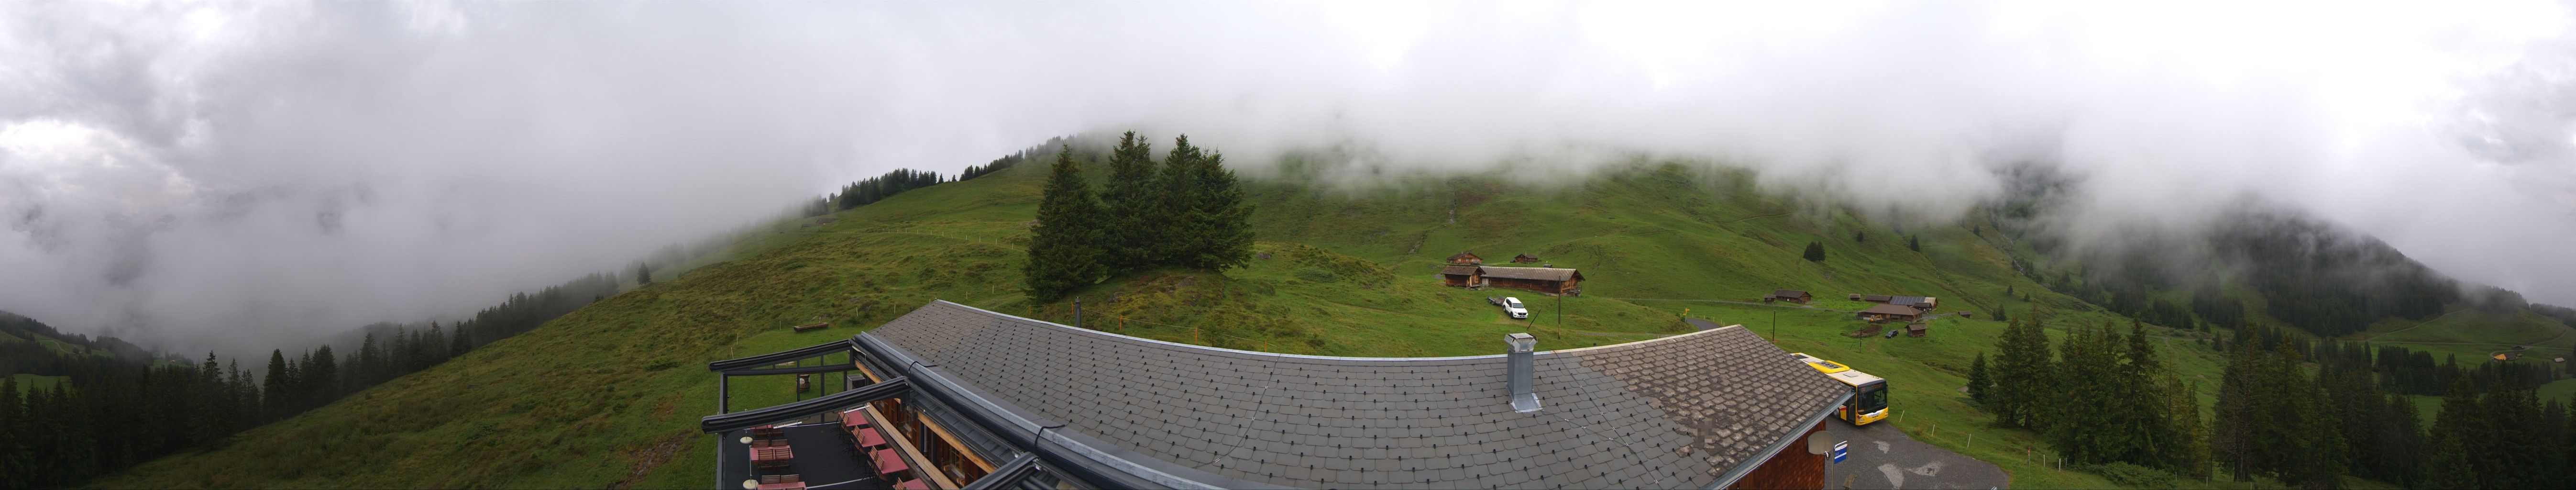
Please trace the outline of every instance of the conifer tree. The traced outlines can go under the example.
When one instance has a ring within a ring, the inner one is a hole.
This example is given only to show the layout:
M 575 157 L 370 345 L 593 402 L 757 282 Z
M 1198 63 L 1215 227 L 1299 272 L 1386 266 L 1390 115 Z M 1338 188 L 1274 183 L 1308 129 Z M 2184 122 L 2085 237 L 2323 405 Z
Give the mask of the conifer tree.
M 307 365 L 308 389 L 306 407 L 317 407 L 339 398 L 339 373 L 337 362 L 333 356 L 330 346 L 324 345 L 316 349 Z
M 1993 392 L 1989 394 L 1990 412 L 1996 415 L 2000 425 L 2039 429 L 2044 416 L 2042 402 L 2051 394 L 2049 383 L 2056 378 L 2050 374 L 2050 349 L 2047 338 L 2037 319 L 2027 318 L 2009 325 L 1999 341 Z
M 1972 362 L 1967 387 L 1970 398 L 1981 405 L 1986 404 L 1989 398 L 1989 391 L 1993 382 L 1988 372 L 1985 353 L 1981 351 L 1976 356 Z
M 639 286 L 648 285 L 652 282 L 650 271 L 649 264 L 637 263 L 637 280 Z
M 469 333 L 461 325 L 451 335 L 450 344 L 448 348 L 448 357 L 452 358 L 462 355 L 473 348 Z
M 1163 211 L 1163 189 L 1158 177 L 1158 164 L 1152 159 L 1150 142 L 1130 131 L 1123 134 L 1109 159 L 1110 173 L 1100 197 L 1107 216 L 1104 228 L 1111 255 L 1110 261 L 1114 271 L 1133 271 L 1152 267 L 1161 258 L 1154 255 L 1170 235 L 1171 222 Z
M 1921 252 L 1919 237 L 1915 236 L 1908 236 L 1907 247 L 1912 251 Z M 2007 293 L 2009 294 L 2009 289 Z
M 1174 157 L 1167 159 L 1166 175 L 1181 182 L 1174 186 L 1174 193 L 1167 196 L 1175 225 L 1170 240 L 1176 246 L 1166 258 L 1174 265 L 1208 271 L 1221 271 L 1243 265 L 1249 261 L 1253 234 L 1248 223 L 1252 209 L 1244 203 L 1243 192 L 1235 173 L 1223 167 L 1223 154 L 1190 146 L 1184 136 L 1175 141 Z
M 1040 302 L 1054 301 L 1067 290 L 1096 282 L 1107 275 L 1101 225 L 1103 212 L 1071 156 L 1068 144 L 1060 153 L 1044 190 L 1038 213 L 1038 224 L 1028 250 L 1028 262 L 1024 267 L 1025 293 Z
M 271 358 L 268 365 L 266 375 L 262 381 L 262 395 L 260 400 L 264 410 L 263 420 L 275 420 L 283 417 L 287 409 L 289 368 L 281 350 L 273 349 Z
M 2482 443 L 2478 438 L 2490 431 L 2486 427 L 2487 419 L 2469 381 L 2461 380 L 2452 383 L 2429 432 L 2423 470 L 2424 484 L 2430 488 L 2494 488 L 2478 474 L 2477 446 Z
M 1813 262 L 1821 262 L 1826 259 L 1825 250 L 1820 243 L 1812 241 L 1805 249 L 1803 255 L 1803 259 Z

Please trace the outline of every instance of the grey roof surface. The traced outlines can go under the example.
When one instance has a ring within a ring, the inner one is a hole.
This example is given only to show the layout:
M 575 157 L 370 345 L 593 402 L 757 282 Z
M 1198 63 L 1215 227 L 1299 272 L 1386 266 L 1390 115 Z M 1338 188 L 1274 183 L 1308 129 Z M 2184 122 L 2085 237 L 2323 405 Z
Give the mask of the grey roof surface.
M 1919 315 L 1923 312 L 1912 307 L 1890 303 L 1876 305 L 1859 313 L 1874 314 L 1904 315 L 1906 316 Z
M 1479 267 L 1473 266 L 1453 265 L 1451 266 L 1446 266 L 1442 269 L 1441 274 L 1446 275 L 1477 275 L 1479 271 Z
M 1576 269 L 1564 268 L 1483 266 L 1483 275 L 1487 277 L 1513 279 L 1527 279 L 1557 281 L 1563 281 L 1574 279 L 1579 274 Z
M 1166 464 L 1257 484 L 1341 488 L 1448 487 L 1707 487 L 1743 463 L 1755 463 L 1840 401 L 1846 390 L 1743 328 L 1723 328 L 1627 344 L 1537 353 L 1535 388 L 1544 409 L 1517 414 L 1508 402 L 1505 356 L 1429 358 L 1355 358 L 1285 355 L 1191 346 L 1080 329 L 937 301 L 868 333 L 989 393 L 1008 409 L 1066 424 L 1060 428 Z
M 1927 297 L 1917 296 L 1893 296 L 1887 303 L 1893 304 L 1910 306 L 1922 304 L 1928 302 Z

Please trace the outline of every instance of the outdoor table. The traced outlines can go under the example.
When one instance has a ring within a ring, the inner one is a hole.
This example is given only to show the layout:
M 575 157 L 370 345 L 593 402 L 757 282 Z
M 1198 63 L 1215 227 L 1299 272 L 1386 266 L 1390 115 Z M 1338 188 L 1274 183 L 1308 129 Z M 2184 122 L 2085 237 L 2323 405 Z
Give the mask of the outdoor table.
M 876 430 L 867 428 L 863 428 L 857 431 L 860 436 L 861 448 L 882 448 L 888 444 L 887 440 Z
M 882 475 L 893 475 L 910 469 L 907 463 L 893 449 L 880 449 L 873 452 L 874 460 L 879 465 L 878 472 Z

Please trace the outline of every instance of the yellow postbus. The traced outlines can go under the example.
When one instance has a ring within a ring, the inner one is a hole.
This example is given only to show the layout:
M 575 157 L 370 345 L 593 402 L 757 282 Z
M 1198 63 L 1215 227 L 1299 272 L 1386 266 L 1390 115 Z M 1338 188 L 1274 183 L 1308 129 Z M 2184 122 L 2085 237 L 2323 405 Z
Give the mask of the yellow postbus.
M 1886 381 L 1881 378 L 1851 369 L 1847 366 L 1801 353 L 1791 353 L 1795 357 L 1834 380 L 1850 386 L 1854 396 L 1836 411 L 1836 416 L 1857 426 L 1885 419 L 1888 414 L 1888 397 Z

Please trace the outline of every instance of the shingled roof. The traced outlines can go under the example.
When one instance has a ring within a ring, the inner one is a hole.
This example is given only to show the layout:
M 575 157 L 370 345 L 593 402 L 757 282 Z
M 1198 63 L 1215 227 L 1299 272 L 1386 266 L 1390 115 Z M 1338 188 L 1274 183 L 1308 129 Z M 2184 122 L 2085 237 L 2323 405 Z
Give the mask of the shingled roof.
M 937 301 L 862 335 L 894 347 L 916 364 L 972 391 L 983 409 L 1005 412 L 1094 447 L 1086 457 L 1171 486 L 1392 488 L 1397 487 L 1708 487 L 1731 482 L 1799 438 L 1848 396 L 1847 391 L 1740 326 L 1617 345 L 1536 353 L 1535 389 L 1543 409 L 1517 413 L 1509 403 L 1505 355 L 1423 358 L 1350 358 L 1263 353 L 1186 345 L 1080 329 Z
M 1564 281 L 1582 278 L 1576 269 L 1564 268 L 1526 267 L 1506 267 L 1484 266 L 1482 275 L 1492 278 L 1541 280 L 1550 281 Z
M 1440 273 L 1444 275 L 1477 275 L 1479 268 L 1475 266 L 1453 265 L 1451 266 L 1444 266 Z

